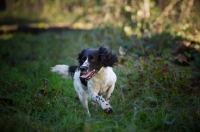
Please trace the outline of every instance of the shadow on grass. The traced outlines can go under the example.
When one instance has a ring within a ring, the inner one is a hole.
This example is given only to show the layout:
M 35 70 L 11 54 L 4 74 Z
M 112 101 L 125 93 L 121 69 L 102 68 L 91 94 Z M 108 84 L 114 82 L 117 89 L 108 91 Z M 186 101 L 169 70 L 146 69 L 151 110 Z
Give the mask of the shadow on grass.
M 46 19 L 42 19 L 37 17 L 34 18 L 34 17 L 30 15 L 31 16 L 14 16 L 13 14 L 7 15 L 0 14 L 2 15 L 0 18 L 1 18 L 0 21 L 0 26 L 7 25 L 13 25 L 17 24 L 15 25 L 25 24 L 38 23 L 43 22 L 47 22 L 47 21 Z
M 132 39 L 132 42 L 127 43 L 123 43 L 122 45 L 126 50 L 126 51 L 136 55 L 139 56 L 151 56 L 149 55 L 158 56 L 162 56 L 163 53 L 167 50 L 172 57 L 173 58 L 174 58 L 173 62 L 181 66 L 192 66 L 190 65 L 197 67 L 200 71 L 200 68 L 198 64 L 200 63 L 200 47 L 200 43 L 198 42 L 192 41 L 180 36 L 174 35 L 168 32 L 163 32 L 159 34 L 155 34 L 150 37 L 143 38 L 139 39 Z
M 36 34 L 46 32 L 53 32 L 51 31 L 58 32 L 73 30 L 71 28 L 66 25 L 56 24 L 46 24 L 49 22 L 45 19 L 39 18 L 33 15 L 28 16 L 26 15 L 19 16 L 15 16 L 12 14 L 7 15 L 5 14 L 0 14 L 2 15 L 0 18 L 0 34 L 9 33 L 15 33 L 20 32 L 31 33 Z
M 9 33 L 14 33 L 21 32 L 28 33 L 37 34 L 45 32 L 56 32 L 71 31 L 85 31 L 87 30 L 77 29 L 73 29 L 66 25 L 55 25 L 57 24 L 52 25 L 36 24 L 26 24 L 22 25 L 16 25 L 4 26 L 0 27 L 0 34 Z
M 194 47 L 198 47 L 200 44 L 199 42 L 191 41 L 187 39 L 180 36 L 172 35 L 171 33 L 167 32 L 163 32 L 159 34 L 156 34 L 148 38 L 141 38 L 139 39 L 135 37 L 134 39 L 129 39 L 132 38 L 127 36 L 123 33 L 121 33 L 121 37 L 124 36 L 126 40 L 118 40 L 118 36 L 114 36 L 113 43 L 115 43 L 123 47 L 129 52 L 137 55 L 138 56 L 147 56 L 152 55 L 157 56 L 161 56 L 163 52 L 167 49 L 171 50 L 171 55 L 175 56 L 176 58 L 175 63 L 179 65 L 184 66 L 195 65 L 199 70 L 200 68 L 198 65 L 200 62 L 200 49 Z M 22 25 L 12 25 L 5 27 L 0 28 L 0 34 L 11 33 L 23 33 L 38 34 L 46 32 L 47 33 L 54 33 L 71 32 L 78 31 L 76 32 L 87 31 L 88 36 L 90 34 L 94 34 L 94 32 L 98 31 L 102 32 L 106 32 L 106 30 L 110 30 L 110 28 L 98 29 L 87 30 L 83 29 L 73 29 L 66 25 L 61 25 L 57 24 L 51 25 L 52 24 L 47 25 L 43 24 L 26 24 Z M 103 34 L 96 33 L 99 35 L 96 37 L 102 37 Z M 15 38 L 15 36 L 12 37 Z

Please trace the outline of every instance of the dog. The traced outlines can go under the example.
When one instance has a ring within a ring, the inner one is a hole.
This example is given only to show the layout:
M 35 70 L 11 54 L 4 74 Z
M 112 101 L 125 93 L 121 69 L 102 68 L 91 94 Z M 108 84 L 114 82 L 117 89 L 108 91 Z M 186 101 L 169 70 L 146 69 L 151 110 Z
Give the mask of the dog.
M 74 87 L 82 104 L 83 107 L 86 108 L 88 114 L 90 117 L 90 114 L 88 106 L 88 99 L 100 105 L 104 111 L 105 113 L 109 114 L 113 112 L 113 109 L 109 103 L 113 90 L 114 90 L 117 77 L 112 68 L 118 61 L 117 55 L 115 54 L 114 54 L 103 46 L 102 46 L 98 49 L 94 49 L 88 48 L 84 49 L 78 54 L 78 58 L 77 59 L 79 63 L 79 66 L 57 65 L 50 70 L 53 72 L 55 72 L 59 74 L 63 77 L 65 78 L 72 77 L 73 81 Z M 106 94 L 105 99 L 101 96 L 105 93 Z

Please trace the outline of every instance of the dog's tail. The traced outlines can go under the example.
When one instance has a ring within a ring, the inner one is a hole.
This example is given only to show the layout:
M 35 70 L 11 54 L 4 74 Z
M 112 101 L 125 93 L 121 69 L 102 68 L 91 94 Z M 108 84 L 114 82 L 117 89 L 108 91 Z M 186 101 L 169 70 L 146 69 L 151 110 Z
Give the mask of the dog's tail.
M 74 74 L 78 68 L 78 66 L 74 66 L 62 65 L 57 65 L 53 67 L 52 66 L 51 71 L 56 73 L 60 75 L 64 78 L 74 77 L 73 76 Z

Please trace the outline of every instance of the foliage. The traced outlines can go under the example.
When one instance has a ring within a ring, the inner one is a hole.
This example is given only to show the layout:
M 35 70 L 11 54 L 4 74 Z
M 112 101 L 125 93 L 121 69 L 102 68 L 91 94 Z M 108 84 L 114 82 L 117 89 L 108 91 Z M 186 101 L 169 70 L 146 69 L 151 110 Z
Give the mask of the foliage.
M 40 2 L 36 1 L 30 1 L 28 0 L 16 1 L 9 0 L 5 2 L 5 9 L 1 12 L 1 24 L 7 24 L 12 23 L 14 24 L 24 22 L 22 21 L 18 21 L 18 18 L 23 18 L 26 23 L 30 18 L 34 18 L 31 20 L 36 20 L 38 18 L 42 23 L 45 20 L 51 22 L 57 22 L 64 23 L 75 26 L 80 27 L 88 27 L 86 26 L 89 22 L 92 28 L 103 24 L 110 23 L 120 26 L 128 26 L 142 28 L 146 32 L 150 30 L 154 30 L 158 28 L 160 30 L 171 27 L 175 27 L 181 24 L 187 24 L 198 29 L 199 25 L 198 17 L 200 12 L 198 11 L 200 3 L 198 1 L 190 0 L 192 1 L 182 0 L 145 0 L 141 1 L 121 0 L 98 0 L 94 1 L 84 0 L 57 0 L 53 1 L 51 0 L 47 1 L 41 0 Z M 12 22 L 2 18 L 7 18 L 12 16 L 13 20 Z M 81 22 L 83 26 L 81 26 Z M 0 1 L 3 2 L 4 0 Z

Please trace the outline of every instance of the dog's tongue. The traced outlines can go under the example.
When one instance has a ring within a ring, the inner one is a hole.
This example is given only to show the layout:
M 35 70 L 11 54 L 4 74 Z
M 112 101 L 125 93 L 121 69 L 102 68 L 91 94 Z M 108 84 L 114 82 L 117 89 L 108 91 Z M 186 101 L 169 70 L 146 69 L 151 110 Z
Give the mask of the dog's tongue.
M 95 72 L 95 69 L 91 71 L 84 74 L 79 77 L 81 78 L 87 78 Z

